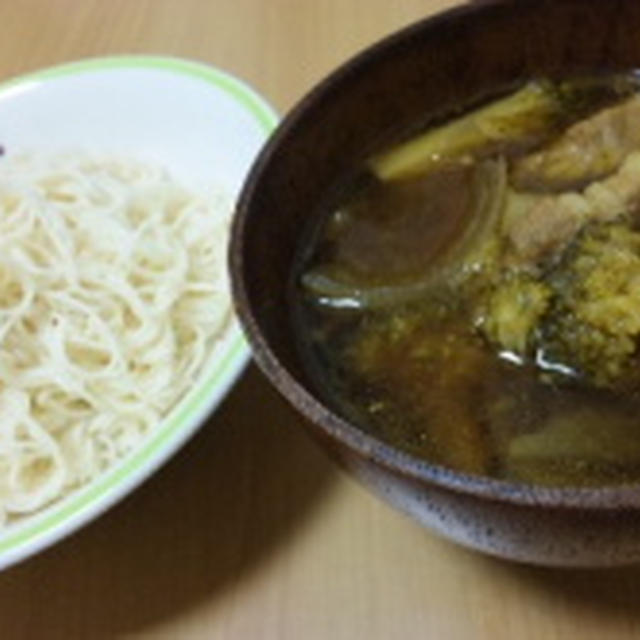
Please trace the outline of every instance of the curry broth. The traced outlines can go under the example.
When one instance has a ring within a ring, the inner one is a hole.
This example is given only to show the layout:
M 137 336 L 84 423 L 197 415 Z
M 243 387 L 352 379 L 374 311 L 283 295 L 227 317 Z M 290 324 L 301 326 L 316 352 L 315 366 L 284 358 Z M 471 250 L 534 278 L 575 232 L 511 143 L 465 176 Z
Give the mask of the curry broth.
M 322 397 L 337 411 L 373 435 L 421 458 L 465 472 L 553 486 L 624 483 L 640 478 L 640 382 L 636 349 L 640 331 L 640 237 L 637 214 L 640 209 L 640 107 L 634 76 L 533 84 L 375 156 L 328 216 L 312 245 L 301 247 L 292 293 L 294 324 L 303 360 Z M 637 141 L 628 131 L 638 126 Z

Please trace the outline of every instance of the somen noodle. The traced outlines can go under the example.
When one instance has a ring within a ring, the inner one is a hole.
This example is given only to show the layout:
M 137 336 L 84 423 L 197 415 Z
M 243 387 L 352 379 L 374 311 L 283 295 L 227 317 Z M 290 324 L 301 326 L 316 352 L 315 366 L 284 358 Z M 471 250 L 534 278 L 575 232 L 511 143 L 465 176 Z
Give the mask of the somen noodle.
M 205 199 L 186 191 L 162 169 L 129 160 L 69 154 L 7 158 L 0 161 L 0 525 L 38 509 L 96 477 L 137 446 L 192 385 L 230 316 L 230 297 L 224 261 L 231 207 L 229 199 L 219 192 Z

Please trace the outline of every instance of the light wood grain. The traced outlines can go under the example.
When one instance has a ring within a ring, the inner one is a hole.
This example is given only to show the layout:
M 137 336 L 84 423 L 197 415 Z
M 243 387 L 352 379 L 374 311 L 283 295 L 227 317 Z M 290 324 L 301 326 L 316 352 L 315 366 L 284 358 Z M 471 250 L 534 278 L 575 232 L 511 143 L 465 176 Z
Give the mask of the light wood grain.
M 250 368 L 221 410 L 189 445 L 150 482 L 102 518 L 60 545 L 0 575 L 0 636 L 3 640 L 135 637 L 237 640 L 369 640 L 406 639 L 468 640 L 627 639 L 640 637 L 640 570 L 631 568 L 604 572 L 554 571 L 517 566 L 489 559 L 442 541 L 391 510 L 335 469 L 299 431 L 299 418 L 280 400 L 254 368 Z M 283 112 L 334 66 L 379 37 L 454 2 L 443 0 L 25 0 L 0 3 L 0 78 L 79 57 L 134 52 L 173 54 L 217 64 L 245 78 Z

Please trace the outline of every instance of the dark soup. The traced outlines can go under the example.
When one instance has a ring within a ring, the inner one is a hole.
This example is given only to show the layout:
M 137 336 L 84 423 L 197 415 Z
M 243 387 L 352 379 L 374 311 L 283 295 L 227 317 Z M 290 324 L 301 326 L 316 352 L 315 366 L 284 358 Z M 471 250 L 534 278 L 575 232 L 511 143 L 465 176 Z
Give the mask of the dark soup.
M 558 486 L 620 483 L 640 479 L 640 96 L 635 74 L 556 81 L 536 80 L 418 134 L 371 158 L 332 206 L 308 244 L 300 249 L 292 299 L 295 327 L 303 358 L 320 393 L 338 412 L 377 437 L 426 460 L 465 472 L 519 481 Z

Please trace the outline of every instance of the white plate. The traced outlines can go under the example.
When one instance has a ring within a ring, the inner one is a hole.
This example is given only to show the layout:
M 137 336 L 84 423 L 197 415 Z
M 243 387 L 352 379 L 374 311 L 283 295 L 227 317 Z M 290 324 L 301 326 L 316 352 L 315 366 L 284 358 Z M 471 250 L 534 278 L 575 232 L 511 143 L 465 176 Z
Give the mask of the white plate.
M 216 184 L 236 196 L 254 159 L 278 120 L 272 108 L 248 86 L 229 74 L 206 65 L 174 58 L 138 56 L 121 56 L 80 61 L 23 76 L 0 84 L 0 146 L 7 158 L 24 152 L 82 150 L 120 155 L 165 166 L 184 185 L 198 190 Z M 195 432 L 232 386 L 248 360 L 248 349 L 234 318 L 199 382 L 133 454 L 91 483 L 44 510 L 0 531 L 0 570 L 48 546 L 82 526 L 129 493 L 161 465 Z

